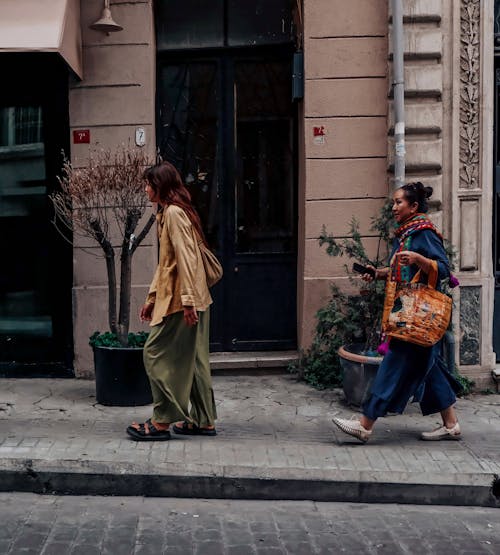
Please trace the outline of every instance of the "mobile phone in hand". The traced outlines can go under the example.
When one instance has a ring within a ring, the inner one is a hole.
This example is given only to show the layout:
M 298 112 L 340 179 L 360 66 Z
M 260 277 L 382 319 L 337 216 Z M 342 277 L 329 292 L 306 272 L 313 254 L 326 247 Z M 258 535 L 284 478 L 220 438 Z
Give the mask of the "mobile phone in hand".
M 352 270 L 355 272 L 362 274 L 368 274 L 374 278 L 375 278 L 376 273 L 374 269 L 373 268 L 369 268 L 358 263 L 353 263 Z

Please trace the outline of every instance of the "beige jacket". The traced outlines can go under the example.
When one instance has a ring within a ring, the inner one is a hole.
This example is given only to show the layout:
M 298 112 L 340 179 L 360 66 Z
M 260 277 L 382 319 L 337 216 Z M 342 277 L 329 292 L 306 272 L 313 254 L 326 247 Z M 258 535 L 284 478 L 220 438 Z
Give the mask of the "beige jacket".
M 159 255 L 159 262 L 145 302 L 154 303 L 151 326 L 161 323 L 165 316 L 183 310 L 183 306 L 193 306 L 199 311 L 205 311 L 212 302 L 206 282 L 206 278 L 195 229 L 183 209 L 174 205 L 169 205 L 157 217 L 159 242 L 160 246 Z

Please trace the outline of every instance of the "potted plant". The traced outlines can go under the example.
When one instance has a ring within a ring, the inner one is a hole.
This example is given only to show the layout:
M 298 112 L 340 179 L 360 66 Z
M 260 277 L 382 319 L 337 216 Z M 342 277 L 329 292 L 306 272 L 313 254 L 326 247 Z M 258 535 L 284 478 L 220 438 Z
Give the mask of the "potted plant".
M 346 271 L 349 275 L 354 293 L 345 293 L 333 284 L 331 288 L 331 296 L 326 306 L 318 310 L 316 332 L 311 347 L 303 353 L 298 364 L 293 369 L 307 382 L 319 388 L 342 387 L 348 404 L 358 406 L 362 404 L 370 390 L 371 383 L 383 358 L 384 350 L 380 335 L 381 320 L 384 303 L 385 281 L 367 283 L 353 276 L 351 265 L 345 264 Z M 339 240 L 328 234 L 324 226 L 319 239 L 320 246 L 326 245 L 326 253 L 331 256 L 345 256 L 350 260 L 379 267 L 386 266 L 394 223 L 391 208 L 392 204 L 389 200 L 382 208 L 378 216 L 372 220 L 371 230 L 378 233 L 378 245 L 375 259 L 369 258 L 360 233 L 358 223 L 353 217 L 350 228 L 350 234 L 347 238 Z M 460 375 L 455 365 L 453 332 L 449 330 L 445 335 L 442 355 L 463 388 L 463 394 L 470 392 L 474 383 Z M 458 280 L 452 275 L 441 283 L 441 290 L 451 296 L 450 290 L 458 285 Z M 445 241 L 445 247 L 453 271 L 455 254 L 452 244 Z
M 318 387 L 343 387 L 346 400 L 349 404 L 360 406 L 369 390 L 370 385 L 383 358 L 376 352 L 380 342 L 380 327 L 384 296 L 385 283 L 378 281 L 367 283 L 354 276 L 349 262 L 345 267 L 350 279 L 352 292 L 347 293 L 341 290 L 335 284 L 331 288 L 331 295 L 327 305 L 318 311 L 316 331 L 311 347 L 303 353 L 296 369 L 307 382 Z M 327 254 L 334 257 L 344 256 L 353 261 L 378 267 L 386 264 L 392 224 L 391 204 L 387 202 L 383 207 L 378 217 L 373 219 L 371 229 L 378 233 L 378 245 L 375 259 L 369 258 L 361 236 L 358 222 L 353 218 L 351 222 L 349 237 L 338 240 L 328 233 L 324 226 L 319 239 L 320 246 L 326 246 Z
M 93 348 L 96 380 L 96 399 L 101 404 L 122 406 L 147 404 L 152 402 L 150 386 L 142 361 L 142 349 L 147 333 L 129 333 L 130 323 L 132 260 L 135 251 L 150 230 L 155 220 L 154 213 L 146 222 L 141 223 L 148 201 L 144 192 L 143 171 L 151 162 L 143 150 L 122 146 L 113 151 L 103 150 L 92 153 L 86 167 L 76 168 L 66 159 L 59 179 L 60 190 L 51 196 L 56 215 L 55 223 L 59 231 L 70 240 L 77 235 L 92 239 L 101 247 L 101 256 L 106 263 L 108 292 L 108 315 L 109 331 L 103 334 L 96 331 L 89 340 Z M 120 276 L 119 281 L 117 275 L 117 261 L 118 255 Z

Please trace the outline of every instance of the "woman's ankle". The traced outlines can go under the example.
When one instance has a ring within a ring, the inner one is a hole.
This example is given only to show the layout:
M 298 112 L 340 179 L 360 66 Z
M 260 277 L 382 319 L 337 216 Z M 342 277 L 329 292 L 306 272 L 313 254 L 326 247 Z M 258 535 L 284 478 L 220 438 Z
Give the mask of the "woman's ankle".
M 170 425 L 169 423 L 163 423 L 155 421 L 152 417 L 151 421 L 156 428 L 160 430 L 168 430 Z
M 360 419 L 360 423 L 366 430 L 370 431 L 372 430 L 375 423 L 375 420 L 372 420 L 367 417 L 363 415 L 362 415 Z

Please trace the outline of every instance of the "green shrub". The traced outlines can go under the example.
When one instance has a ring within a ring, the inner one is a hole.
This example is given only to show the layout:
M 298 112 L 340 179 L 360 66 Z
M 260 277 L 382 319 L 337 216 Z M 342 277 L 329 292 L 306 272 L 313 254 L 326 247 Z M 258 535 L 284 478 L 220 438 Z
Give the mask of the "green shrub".
M 335 285 L 331 285 L 331 295 L 327 305 L 319 310 L 316 315 L 317 321 L 314 338 L 310 348 L 302 352 L 299 362 L 289 367 L 290 371 L 296 373 L 308 383 L 319 388 L 338 387 L 342 385 L 342 372 L 337 351 L 340 346 L 351 343 L 365 343 L 365 354 L 375 354 L 380 340 L 380 326 L 384 299 L 385 283 L 378 281 L 367 283 L 352 275 L 349 264 L 344 265 L 354 288 L 358 290 L 357 294 L 349 295 L 344 293 Z M 377 267 L 386 266 L 390 237 L 390 231 L 393 225 L 391 209 L 392 203 L 388 201 L 382 208 L 378 217 L 373 219 L 371 229 L 379 234 L 377 253 L 375 259 L 369 259 L 359 229 L 359 225 L 354 217 L 351 222 L 349 238 L 338 239 L 327 233 L 324 227 L 319 238 L 320 247 L 326 245 L 326 251 L 329 256 L 344 256 L 351 260 Z
M 97 347 L 124 347 L 118 338 L 117 334 L 110 332 L 102 333 L 96 330 L 89 339 L 89 343 L 92 348 Z M 131 333 L 133 332 L 128 333 L 128 341 L 126 347 L 133 348 L 143 348 L 149 334 L 150 333 L 141 331 L 142 332 Z
M 358 289 L 357 295 L 346 295 L 334 284 L 331 288 L 331 297 L 326 305 L 316 313 L 317 322 L 314 338 L 310 347 L 301 353 L 299 361 L 295 364 L 290 365 L 289 370 L 313 386 L 322 389 L 326 388 L 341 387 L 343 379 L 338 350 L 343 345 L 365 342 L 364 352 L 368 355 L 375 354 L 380 338 L 379 333 L 384 302 L 385 282 L 366 283 L 352 277 L 349 265 L 344 264 L 353 286 Z M 343 256 L 365 264 L 371 264 L 376 267 L 386 266 L 393 225 L 391 206 L 392 202 L 388 201 L 382 208 L 378 216 L 372 220 L 371 230 L 378 232 L 378 245 L 376 258 L 372 261 L 368 258 L 359 229 L 359 223 L 353 218 L 351 222 L 349 238 L 337 239 L 323 228 L 319 240 L 320 247 L 326 245 L 326 251 L 329 256 Z M 463 389 L 461 396 L 470 394 L 476 383 L 465 376 L 461 375 L 456 367 L 452 370 Z M 450 270 L 455 268 L 456 252 L 452 244 L 445 240 L 444 244 L 450 263 Z M 450 294 L 449 279 L 442 281 L 441 288 L 444 293 Z
M 460 397 L 466 396 L 472 393 L 475 385 L 475 382 L 467 377 L 460 374 L 458 369 L 459 368 L 455 367 L 454 372 L 454 376 L 462 387 L 462 391 L 457 395 Z

